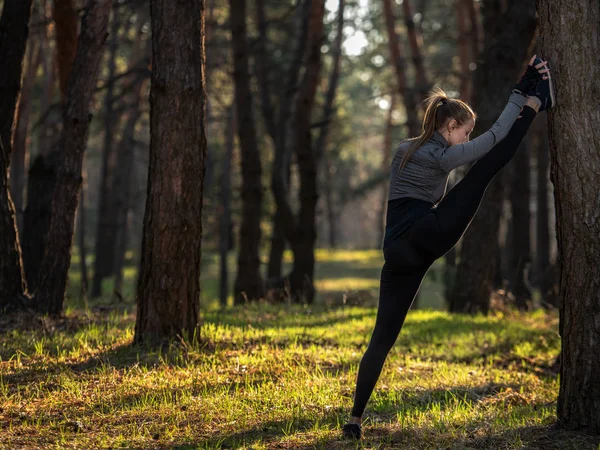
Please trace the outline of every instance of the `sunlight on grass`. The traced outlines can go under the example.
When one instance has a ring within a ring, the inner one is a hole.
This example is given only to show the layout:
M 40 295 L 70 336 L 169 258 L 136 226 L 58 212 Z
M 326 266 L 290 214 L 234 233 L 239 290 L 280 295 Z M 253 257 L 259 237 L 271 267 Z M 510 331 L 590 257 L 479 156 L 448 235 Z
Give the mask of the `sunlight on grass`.
M 349 415 L 358 365 L 367 345 L 375 318 L 375 309 L 355 307 L 335 308 L 269 305 L 256 302 L 244 308 L 203 312 L 200 344 L 173 343 L 160 349 L 131 346 L 135 316 L 127 310 L 86 316 L 77 311 L 69 318 L 54 322 L 45 319 L 44 326 L 22 324 L 0 335 L 0 419 L 6 423 L 0 438 L 0 447 L 127 448 L 312 448 L 335 449 L 355 448 L 340 438 L 340 428 Z M 471 317 L 430 310 L 410 311 L 404 328 L 387 361 L 366 413 L 366 448 L 520 448 L 543 437 L 541 432 L 554 422 L 558 377 L 549 369 L 559 351 L 556 315 L 539 311 L 523 315 L 510 313 Z
M 339 278 L 337 279 L 333 279 L 319 280 L 315 282 L 316 288 L 320 291 L 341 291 L 349 289 L 379 289 L 379 279 L 359 278 Z

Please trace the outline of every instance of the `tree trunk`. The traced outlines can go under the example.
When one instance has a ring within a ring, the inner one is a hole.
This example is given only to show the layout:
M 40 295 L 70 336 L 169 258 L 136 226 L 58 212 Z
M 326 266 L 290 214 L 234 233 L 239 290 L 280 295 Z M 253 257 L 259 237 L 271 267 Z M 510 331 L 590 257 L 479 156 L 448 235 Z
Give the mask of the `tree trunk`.
M 72 0 L 55 0 L 52 14 L 55 25 L 56 39 L 56 54 L 59 77 L 59 84 L 63 100 L 65 97 L 69 79 L 76 55 L 77 51 L 78 33 L 78 16 Z
M 406 61 L 395 30 L 395 18 L 391 0 L 383 0 L 384 12 L 391 56 L 393 61 L 397 83 L 398 91 L 406 109 L 408 133 L 410 137 L 417 137 L 420 133 L 420 126 L 418 122 L 418 107 L 415 92 L 408 87 L 406 73 Z
M 263 197 L 261 178 L 262 171 L 252 107 L 252 98 L 248 66 L 247 34 L 246 27 L 246 0 L 230 0 L 230 6 L 234 68 L 235 99 L 241 156 L 242 176 L 242 212 L 238 253 L 238 268 L 234 291 L 234 304 L 243 303 L 247 300 L 254 300 L 264 297 L 264 285 L 260 271 L 260 262 L 259 253 L 261 238 L 261 232 L 260 225 Z
M 549 189 L 549 151 L 548 128 L 545 121 L 536 133 L 537 161 L 537 206 L 536 229 L 537 276 L 538 284 L 541 294 L 542 306 L 547 307 L 559 307 L 556 273 L 556 268 L 551 264 L 550 257 L 550 228 L 548 191 Z
M 296 301 L 301 301 L 311 304 L 314 299 L 315 290 L 313 285 L 315 260 L 314 253 L 316 238 L 316 206 L 318 198 L 317 181 L 317 163 L 311 135 L 311 119 L 315 96 L 319 80 L 321 65 L 321 48 L 323 36 L 323 21 L 325 6 L 325 0 L 312 0 L 309 24 L 309 41 L 305 70 L 294 106 L 293 118 L 290 122 L 292 133 L 292 139 L 290 143 L 294 148 L 298 163 L 300 182 L 299 200 L 300 206 L 296 222 L 297 226 L 292 235 L 286 234 L 294 255 L 294 265 L 289 277 L 292 296 Z
M 116 212 L 110 208 L 111 191 L 116 163 L 113 149 L 114 129 L 118 123 L 118 119 L 115 115 L 114 108 L 114 89 L 115 83 L 110 82 L 107 87 L 104 102 L 104 144 L 102 154 L 102 161 L 98 191 L 99 195 L 95 248 L 94 273 L 92 286 L 91 297 L 96 298 L 102 295 L 102 280 L 113 274 L 115 258 L 115 239 L 117 231 L 114 227 L 115 222 L 114 217 L 109 217 Z M 107 80 L 113 80 L 116 73 L 116 56 L 118 44 L 120 22 L 119 18 L 120 10 L 114 9 L 112 13 L 112 19 L 110 35 L 110 51 L 108 61 L 108 69 Z
M 271 188 L 275 200 L 276 210 L 273 220 L 273 229 L 268 267 L 268 275 L 269 279 L 281 277 L 282 258 L 285 247 L 285 227 L 293 234 L 295 226 L 295 219 L 288 202 L 288 190 L 291 155 L 289 154 L 287 141 L 288 124 L 294 99 L 297 94 L 297 82 L 302 65 L 304 52 L 307 40 L 310 12 L 310 0 L 298 0 L 296 10 L 296 37 L 286 80 L 281 92 L 277 123 L 277 139 L 274 143 L 275 151 L 271 180 Z
M 485 48 L 480 58 L 474 77 L 474 109 L 480 113 L 475 129 L 475 135 L 480 134 L 491 127 L 505 105 L 511 88 L 524 66 L 536 26 L 535 7 L 533 0 L 511 0 L 507 11 L 501 12 L 498 3 L 492 0 L 483 0 L 484 25 L 486 30 Z M 496 270 L 496 254 L 499 250 L 498 234 L 504 196 L 504 185 L 501 173 L 489 186 L 479 210 L 463 238 L 456 280 L 450 303 L 450 311 L 467 313 L 488 312 L 490 299 Z
M 469 45 L 469 41 L 472 36 L 469 36 L 469 31 L 467 27 L 467 21 L 468 17 L 467 12 L 466 0 L 456 0 L 455 4 L 458 38 L 457 36 L 458 53 L 460 64 L 460 79 L 459 96 L 460 100 L 469 103 L 471 98 L 472 78 L 470 68 L 470 64 L 472 61 Z
M 38 288 L 39 275 L 52 213 L 52 198 L 55 187 L 60 156 L 54 134 L 51 130 L 52 126 L 43 124 L 40 131 L 39 148 L 38 155 L 30 166 L 28 175 L 27 206 L 24 213 L 23 226 L 23 257 L 29 290 L 33 293 Z M 64 110 L 67 85 L 77 51 L 78 27 L 77 23 L 78 19 L 72 0 L 55 0 L 52 14 L 52 19 L 55 25 L 56 41 L 56 63 L 58 70 L 60 91 Z M 44 94 L 42 98 L 42 114 L 51 108 L 54 85 L 54 65 L 49 55 L 45 54 L 43 64 L 48 78 L 44 87 Z M 50 53 L 50 46 L 43 48 L 45 53 Z M 48 111 L 45 121 L 54 115 Z
M 61 315 L 70 264 L 75 217 L 81 185 L 82 165 L 91 119 L 90 108 L 96 83 L 106 35 L 108 19 L 112 4 L 110 0 L 89 0 L 82 21 L 82 26 L 75 59 L 67 87 L 66 101 L 63 116 L 63 129 L 59 144 L 60 160 L 52 201 L 52 214 L 40 270 L 36 300 L 37 309 L 52 315 Z
M 16 221 L 15 211 L 8 184 L 8 170 L 11 154 L 14 119 L 18 113 L 16 109 L 19 101 L 23 63 L 29 31 L 29 21 L 31 13 L 32 0 L 6 0 L 3 6 L 2 15 L 0 19 L 0 60 L 3 66 L 0 75 L 0 152 L 0 312 L 24 307 L 22 302 L 27 296 L 27 287 L 24 276 L 21 251 Z
M 424 60 L 422 52 L 423 40 L 420 30 L 416 28 L 413 18 L 413 14 L 411 0 L 403 0 L 402 4 L 409 41 L 413 63 L 415 69 L 416 79 L 416 87 L 422 101 L 428 96 L 429 87 L 429 83 L 424 64 Z
M 511 164 L 514 176 L 510 191 L 510 198 L 512 214 L 511 253 L 510 275 L 511 283 L 511 289 L 515 297 L 515 305 L 520 310 L 525 311 L 530 309 L 532 295 L 527 276 L 529 265 L 531 261 L 531 234 L 530 229 L 531 223 L 530 202 L 531 196 L 530 183 L 529 146 L 524 139 Z
M 204 124 L 206 99 L 204 73 L 204 1 L 187 0 L 176 2 L 169 0 L 151 0 L 152 49 L 152 71 L 150 97 L 150 124 L 151 134 L 147 197 L 144 225 L 141 266 L 137 289 L 137 315 L 134 342 L 151 341 L 185 335 L 198 338 L 199 313 L 203 186 L 206 139 Z
M 10 166 L 10 186 L 12 198 L 15 206 L 18 228 L 22 234 L 23 226 L 24 192 L 25 172 L 25 168 L 28 158 L 28 145 L 29 139 L 28 134 L 31 111 L 32 98 L 31 94 L 36 77 L 36 73 L 40 62 L 40 52 L 38 43 L 30 43 L 29 48 L 27 62 L 27 69 L 23 81 L 23 85 L 18 110 L 17 124 L 14 133 L 12 159 Z
M 221 179 L 220 204 L 219 239 L 220 265 L 220 306 L 226 308 L 229 290 L 228 271 L 227 258 L 232 245 L 231 206 L 231 162 L 233 155 L 233 151 L 235 136 L 235 131 L 237 128 L 236 120 L 235 105 L 232 105 L 229 113 L 230 117 L 227 129 L 226 153 L 224 158 Z
M 598 125 L 600 118 L 598 79 L 600 75 L 600 4 L 586 0 L 557 1 L 537 0 L 540 23 L 541 54 L 547 58 L 551 67 L 558 106 L 548 112 L 550 139 L 551 163 L 551 178 L 555 189 L 558 247 L 560 267 L 560 317 L 559 328 L 562 339 L 562 351 L 557 412 L 559 424 L 569 429 L 578 429 L 593 434 L 600 434 L 600 384 L 597 377 L 600 372 L 600 348 L 599 335 L 600 313 L 600 218 L 598 209 L 600 169 L 600 132 Z M 581 76 L 581 66 L 586 68 L 586 76 Z

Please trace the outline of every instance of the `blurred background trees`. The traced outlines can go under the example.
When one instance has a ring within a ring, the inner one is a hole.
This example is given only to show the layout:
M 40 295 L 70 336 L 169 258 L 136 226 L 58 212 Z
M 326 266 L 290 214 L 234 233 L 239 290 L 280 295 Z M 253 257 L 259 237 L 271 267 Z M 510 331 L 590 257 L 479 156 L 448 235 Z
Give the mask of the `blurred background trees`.
M 398 142 L 419 132 L 423 100 L 432 86 L 440 86 L 451 95 L 471 102 L 480 117 L 476 132 L 484 131 L 498 115 L 536 43 L 536 13 L 534 1 L 414 0 L 241 1 L 205 0 L 206 154 L 202 220 L 203 302 L 208 305 L 241 303 L 258 299 L 324 302 L 316 286 L 316 249 L 379 249 L 385 220 L 389 162 Z M 67 297 L 72 304 L 90 301 L 133 302 L 140 263 L 150 152 L 149 95 L 152 51 L 149 1 L 142 0 L 114 0 L 89 112 L 93 114 L 82 162 L 82 180 Z M 547 129 L 540 119 L 512 164 L 490 187 L 480 214 L 458 248 L 446 255 L 444 267 L 434 267 L 429 276 L 437 280 L 440 300 L 436 307 L 468 312 L 487 311 L 495 297 L 526 310 L 534 305 L 557 306 L 557 283 L 554 200 L 550 188 Z M 61 161 L 57 148 L 64 125 L 61 119 L 87 1 L 79 0 L 33 0 L 22 62 L 22 80 L 12 136 L 8 177 L 22 249 L 22 264 L 30 293 L 37 289 L 51 218 L 56 214 L 51 203 Z M 467 170 L 463 167 L 451 175 L 451 185 Z M 7 15 L 10 1 L 0 2 Z

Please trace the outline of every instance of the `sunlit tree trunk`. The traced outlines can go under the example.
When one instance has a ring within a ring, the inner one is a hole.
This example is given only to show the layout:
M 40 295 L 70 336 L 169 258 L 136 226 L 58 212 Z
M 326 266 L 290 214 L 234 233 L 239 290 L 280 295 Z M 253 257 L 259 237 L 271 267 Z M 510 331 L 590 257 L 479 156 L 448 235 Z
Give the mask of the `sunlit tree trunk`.
M 559 329 L 562 340 L 562 351 L 557 412 L 559 424 L 569 429 L 581 430 L 591 434 L 600 434 L 600 385 L 598 377 L 600 370 L 600 247 L 600 217 L 598 208 L 600 187 L 600 127 L 600 92 L 597 87 L 600 73 L 600 4 L 586 0 L 537 0 L 540 26 L 540 47 L 543 57 L 548 59 L 553 75 L 557 106 L 548 112 L 551 159 L 551 176 L 555 191 L 557 237 L 560 266 L 560 316 Z M 585 77 L 580 71 L 585 66 Z
M 171 0 L 151 0 L 152 56 L 152 69 L 150 99 L 150 158 L 146 207 L 144 222 L 141 265 L 137 288 L 137 312 L 134 342 L 153 341 L 186 335 L 191 339 L 198 330 L 199 321 L 200 273 L 204 168 L 206 152 L 205 115 L 206 96 L 204 74 L 204 0 L 187 0 L 175 2 Z
M 229 275 L 227 261 L 228 254 L 232 247 L 231 203 L 231 166 L 235 137 L 235 130 L 237 129 L 235 109 L 235 104 L 230 107 L 229 119 L 227 126 L 227 132 L 226 151 L 223 163 L 221 178 L 219 228 L 220 278 L 219 276 L 220 296 L 220 305 L 223 307 L 227 306 L 227 301 L 229 293 Z
M 112 3 L 110 0 L 89 0 L 83 17 L 80 37 L 77 46 L 77 52 L 67 87 L 63 118 L 63 128 L 59 146 L 60 159 L 55 186 L 52 197 L 52 215 L 45 248 L 41 263 L 36 296 L 36 306 L 40 311 L 55 315 L 61 315 L 70 264 L 76 212 L 81 188 L 83 155 L 85 151 L 91 118 L 90 110 L 106 37 L 107 25 Z

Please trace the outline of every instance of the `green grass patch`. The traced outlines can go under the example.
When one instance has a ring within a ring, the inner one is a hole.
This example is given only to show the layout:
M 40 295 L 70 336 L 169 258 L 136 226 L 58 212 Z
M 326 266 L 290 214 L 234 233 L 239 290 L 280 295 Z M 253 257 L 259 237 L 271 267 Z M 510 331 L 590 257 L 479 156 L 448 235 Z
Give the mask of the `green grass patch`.
M 375 319 L 379 276 L 382 262 L 380 251 L 316 251 L 317 303 L 311 306 L 253 303 L 243 307 L 218 309 L 218 257 L 209 253 L 203 254 L 201 339 L 199 343 L 175 342 L 156 350 L 133 345 L 135 268 L 131 257 L 125 275 L 125 302 L 115 302 L 110 293 L 112 280 L 106 280 L 106 295 L 83 309 L 78 301 L 78 260 L 73 263 L 65 318 L 54 320 L 21 316 L 0 319 L 0 448 L 79 448 L 286 449 L 437 449 L 598 448 L 598 439 L 554 430 L 558 377 L 552 365 L 559 351 L 558 315 L 539 311 L 521 315 L 513 312 L 471 317 L 443 312 L 440 262 L 431 268 L 421 288 L 421 310 L 411 311 L 399 338 L 389 356 L 366 412 L 366 439 L 359 444 L 341 440 L 341 426 L 347 420 L 352 401 L 358 364 L 367 346 Z M 227 264 L 234 275 L 236 259 L 232 254 Z M 286 269 L 290 268 L 290 254 L 286 255 Z
M 58 321 L 26 319 L 18 324 L 1 323 L 4 331 L 0 340 L 0 424 L 0 446 L 36 448 L 245 448 L 249 449 L 302 448 L 346 449 L 357 446 L 340 438 L 340 428 L 349 415 L 358 364 L 369 340 L 376 309 L 356 307 L 336 308 L 268 305 L 260 303 L 243 308 L 204 312 L 200 344 L 174 343 L 157 351 L 131 345 L 135 316 L 128 311 L 89 315 L 78 312 Z M 428 310 L 410 312 L 404 329 L 390 355 L 366 413 L 366 439 L 357 448 L 593 448 L 594 439 L 552 431 L 559 380 L 551 368 L 559 349 L 556 315 L 541 312 L 469 317 Z M 548 432 L 553 436 L 549 447 Z

